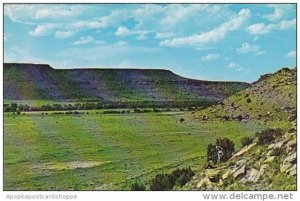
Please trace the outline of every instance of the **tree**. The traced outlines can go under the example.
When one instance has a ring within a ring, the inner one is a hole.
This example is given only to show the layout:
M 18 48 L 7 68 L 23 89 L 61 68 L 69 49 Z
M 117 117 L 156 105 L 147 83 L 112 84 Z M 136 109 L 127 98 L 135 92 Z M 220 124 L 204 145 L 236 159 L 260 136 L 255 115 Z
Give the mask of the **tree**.
M 16 112 L 17 106 L 17 104 L 15 103 L 11 103 L 11 107 L 10 108 L 11 112 Z
M 19 108 L 17 108 L 16 111 L 17 115 L 20 115 L 21 113 Z
M 217 153 L 216 146 L 218 146 L 222 147 L 223 151 L 223 155 L 221 158 L 221 162 L 224 162 L 231 158 L 231 157 L 235 150 L 234 147 L 234 142 L 227 138 L 217 138 L 215 144 L 213 145 L 214 144 L 209 144 L 207 147 L 207 160 L 212 160 L 215 164 L 217 161 Z
M 216 141 L 216 146 L 219 146 L 223 148 L 223 154 L 224 154 L 221 159 L 222 162 L 226 161 L 231 158 L 231 157 L 235 150 L 234 147 L 234 142 L 227 138 L 218 138 Z

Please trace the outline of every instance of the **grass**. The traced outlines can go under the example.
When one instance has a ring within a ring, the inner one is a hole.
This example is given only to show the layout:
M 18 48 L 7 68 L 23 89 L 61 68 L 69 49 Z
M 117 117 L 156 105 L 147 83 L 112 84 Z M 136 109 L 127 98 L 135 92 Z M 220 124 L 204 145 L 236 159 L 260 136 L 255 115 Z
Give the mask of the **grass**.
M 265 125 L 260 125 L 253 122 L 244 123 L 240 122 L 201 122 L 193 118 L 190 114 L 166 113 L 96 114 L 96 111 L 89 111 L 88 115 L 42 115 L 38 113 L 29 113 L 20 116 L 4 113 L 4 190 L 11 190 L 129 190 L 132 182 L 138 179 L 146 183 L 157 174 L 162 172 L 169 173 L 176 168 L 191 166 L 193 170 L 200 171 L 206 159 L 206 150 L 207 144 L 214 142 L 217 137 L 228 137 L 234 141 L 237 149 L 241 146 L 239 140 L 245 136 L 251 136 L 257 131 L 264 129 Z M 186 118 L 183 123 L 178 122 L 180 118 Z

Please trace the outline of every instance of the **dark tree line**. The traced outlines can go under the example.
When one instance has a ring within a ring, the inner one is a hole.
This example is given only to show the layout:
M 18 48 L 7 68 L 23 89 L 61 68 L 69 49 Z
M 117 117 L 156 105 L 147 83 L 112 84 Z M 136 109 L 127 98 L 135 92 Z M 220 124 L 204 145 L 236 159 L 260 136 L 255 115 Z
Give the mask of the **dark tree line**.
M 186 108 L 189 110 L 194 110 L 197 108 L 203 108 L 211 105 L 216 103 L 201 101 L 179 101 L 181 102 L 175 101 L 138 101 L 134 102 L 88 102 L 69 104 L 47 104 L 39 106 L 34 106 L 26 104 L 20 104 L 14 103 L 8 104 L 4 104 L 4 112 L 33 111 L 56 111 L 77 110 L 82 110 L 105 109 L 125 109 L 148 108 Z

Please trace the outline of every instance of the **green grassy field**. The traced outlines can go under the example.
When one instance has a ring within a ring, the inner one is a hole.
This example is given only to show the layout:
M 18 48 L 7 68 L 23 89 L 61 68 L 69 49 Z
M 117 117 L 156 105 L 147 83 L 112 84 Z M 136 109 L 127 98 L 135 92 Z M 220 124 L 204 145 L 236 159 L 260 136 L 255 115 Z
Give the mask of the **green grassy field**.
M 129 190 L 132 182 L 138 179 L 146 183 L 158 173 L 169 172 L 176 168 L 189 166 L 197 172 L 201 169 L 205 160 L 207 143 L 213 143 L 217 137 L 228 137 L 234 141 L 238 150 L 241 137 L 248 135 L 253 135 L 256 131 L 264 129 L 265 126 L 252 122 L 245 123 L 239 122 L 200 122 L 187 113 L 151 113 L 137 114 L 133 113 L 127 114 L 96 114 L 96 111 L 89 111 L 89 114 L 81 115 L 42 115 L 38 113 L 29 113 L 20 116 L 6 113 L 4 115 L 4 190 Z M 178 122 L 181 117 L 186 118 L 183 123 Z

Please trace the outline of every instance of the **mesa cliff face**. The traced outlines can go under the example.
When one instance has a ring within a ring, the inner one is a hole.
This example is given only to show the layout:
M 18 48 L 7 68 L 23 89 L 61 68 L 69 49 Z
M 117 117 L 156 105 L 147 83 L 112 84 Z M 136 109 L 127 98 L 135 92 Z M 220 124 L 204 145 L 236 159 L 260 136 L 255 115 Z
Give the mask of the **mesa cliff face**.
M 218 102 L 231 95 L 249 86 L 249 84 L 241 82 L 215 82 L 196 80 L 184 78 L 177 75 L 168 70 L 152 69 L 54 69 L 48 65 L 32 64 L 20 64 L 6 63 L 4 66 L 4 99 L 13 100 L 30 100 L 39 99 L 62 100 L 92 100 L 114 102 L 147 101 L 202 101 L 209 104 Z

